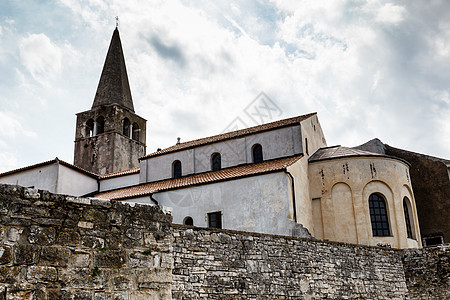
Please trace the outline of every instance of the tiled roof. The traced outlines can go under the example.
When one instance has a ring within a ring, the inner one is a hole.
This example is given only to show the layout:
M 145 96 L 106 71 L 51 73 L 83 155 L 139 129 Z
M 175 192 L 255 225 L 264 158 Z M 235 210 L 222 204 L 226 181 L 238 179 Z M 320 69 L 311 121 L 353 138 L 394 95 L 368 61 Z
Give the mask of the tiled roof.
M 409 165 L 409 163 L 402 159 L 397 157 L 366 151 L 353 148 L 343 147 L 339 145 L 338 146 L 334 146 L 322 148 L 318 150 L 310 157 L 308 161 L 311 162 L 341 158 L 348 157 L 382 157 L 394 159 L 404 162 Z
M 93 173 L 74 165 L 61 160 L 60 159 L 56 157 L 55 159 L 28 166 L 9 171 L 2 173 L 0 173 L 0 177 L 1 177 L 9 175 L 32 169 L 37 168 L 48 165 L 55 164 L 60 164 L 70 168 L 76 171 L 80 172 L 97 179 L 98 175 Z
M 309 162 L 313 162 L 323 160 L 338 158 L 344 157 L 365 156 L 387 156 L 381 154 L 360 150 L 352 148 L 343 147 L 339 145 L 336 146 L 321 148 L 314 153 L 309 159 Z
M 140 167 L 136 167 L 134 168 L 129 169 L 121 171 L 120 171 L 99 176 L 100 179 L 105 179 L 109 178 L 122 176 L 134 174 L 138 174 L 140 171 Z
M 244 136 L 273 129 L 279 128 L 287 126 L 298 123 L 308 118 L 317 114 L 316 112 L 312 113 L 290 118 L 277 121 L 260 125 L 239 130 L 230 132 L 208 137 L 177 144 L 159 151 L 151 153 L 139 159 L 144 159 L 169 153 L 191 148 L 198 146 L 209 144 L 230 139 Z
M 227 180 L 235 179 L 249 176 L 273 172 L 283 170 L 297 161 L 303 156 L 301 155 L 291 157 L 278 159 L 255 164 L 249 164 L 241 166 L 224 169 L 217 171 L 203 173 L 174 179 L 170 179 L 148 183 L 136 186 L 100 193 L 94 196 L 97 198 L 101 198 L 114 200 L 131 198 L 149 195 L 152 193 L 191 186 L 205 184 Z

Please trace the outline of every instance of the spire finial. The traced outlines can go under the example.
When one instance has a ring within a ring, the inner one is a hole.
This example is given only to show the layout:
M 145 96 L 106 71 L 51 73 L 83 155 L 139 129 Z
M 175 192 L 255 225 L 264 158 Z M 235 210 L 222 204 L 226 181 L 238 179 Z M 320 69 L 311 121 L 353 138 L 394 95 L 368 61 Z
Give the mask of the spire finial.
M 119 24 L 119 17 L 117 16 L 115 17 L 116 23 L 116 28 L 118 28 Z

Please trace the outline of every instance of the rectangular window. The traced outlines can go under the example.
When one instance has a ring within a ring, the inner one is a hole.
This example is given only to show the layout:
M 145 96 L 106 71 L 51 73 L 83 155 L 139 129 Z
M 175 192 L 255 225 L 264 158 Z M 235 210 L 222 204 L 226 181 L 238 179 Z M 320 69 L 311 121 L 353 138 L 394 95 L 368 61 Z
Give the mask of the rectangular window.
M 208 227 L 213 228 L 222 228 L 221 216 L 222 214 L 219 210 L 218 212 L 208 213 Z

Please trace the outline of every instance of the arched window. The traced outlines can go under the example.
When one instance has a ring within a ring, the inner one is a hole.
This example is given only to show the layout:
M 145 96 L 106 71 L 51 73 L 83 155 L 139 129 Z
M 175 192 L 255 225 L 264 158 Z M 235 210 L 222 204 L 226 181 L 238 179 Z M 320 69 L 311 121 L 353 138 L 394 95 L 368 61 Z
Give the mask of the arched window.
M 193 226 L 194 224 L 193 225 L 193 221 L 192 217 L 189 217 L 189 216 L 185 218 L 183 222 L 185 224 L 183 225 L 188 225 Z
M 122 132 L 124 136 L 130 137 L 130 128 L 131 124 L 129 119 L 128 118 L 124 118 L 123 121 L 123 132 Z
M 140 129 L 138 124 L 137 123 L 133 123 L 132 126 L 132 139 L 138 141 L 139 141 Z
M 96 130 L 95 135 L 104 133 L 104 124 L 105 122 L 103 117 L 101 116 L 99 116 L 96 120 Z
M 180 178 L 182 175 L 182 166 L 180 161 L 178 160 L 177 160 L 173 162 L 172 167 L 172 177 L 175 178 Z
M 262 147 L 260 144 L 255 144 L 252 148 L 252 153 L 253 163 L 258 163 L 263 162 L 263 158 Z
M 90 119 L 86 121 L 85 130 L 85 137 L 92 137 L 93 135 L 94 123 L 93 119 Z
M 220 153 L 213 153 L 211 157 L 211 167 L 212 171 L 216 171 L 221 169 L 221 157 Z
M 380 194 L 374 193 L 369 196 L 369 204 L 370 214 L 372 229 L 373 236 L 390 236 L 388 216 L 386 203 L 384 197 Z
M 410 216 L 411 208 L 409 201 L 410 200 L 406 197 L 404 197 L 403 200 L 403 205 L 405 220 L 407 233 L 407 237 L 413 239 L 413 236 Z

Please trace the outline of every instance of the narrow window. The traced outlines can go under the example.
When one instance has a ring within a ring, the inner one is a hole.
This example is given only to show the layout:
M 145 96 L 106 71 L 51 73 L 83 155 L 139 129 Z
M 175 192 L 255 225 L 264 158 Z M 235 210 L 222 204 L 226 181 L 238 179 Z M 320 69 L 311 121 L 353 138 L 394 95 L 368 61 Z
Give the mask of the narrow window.
M 216 171 L 221 169 L 221 157 L 220 153 L 213 153 L 211 157 L 211 167 L 212 171 Z
M 193 221 L 192 217 L 189 217 L 189 216 L 185 218 L 183 223 L 185 224 L 183 225 L 188 225 L 193 226 Z
M 172 167 L 172 177 L 175 178 L 180 178 L 182 175 L 182 166 L 180 161 L 178 160 L 177 160 L 173 162 Z
M 101 116 L 96 119 L 96 134 L 100 134 L 104 133 L 104 124 L 105 122 L 103 117 Z
M 123 121 L 123 128 L 122 132 L 124 136 L 130 137 L 130 132 L 131 124 L 129 119 L 128 118 L 124 118 Z
M 219 210 L 218 212 L 208 213 L 208 227 L 213 228 L 222 228 L 221 216 L 221 212 Z
M 410 210 L 409 199 L 406 197 L 404 197 L 403 201 L 403 205 L 405 220 L 407 233 L 407 237 L 413 239 L 412 229 L 411 224 L 410 213 L 408 213 L 412 210 Z
M 85 128 L 85 137 L 92 137 L 93 135 L 94 123 L 93 119 L 90 119 L 86 121 Z
M 388 217 L 386 204 L 385 200 L 381 194 L 374 193 L 369 196 L 369 204 L 370 214 L 372 229 L 373 236 L 390 236 Z
M 140 141 L 139 140 L 140 131 L 141 131 L 138 124 L 137 123 L 133 123 L 132 128 L 132 139 L 136 141 Z
M 305 150 L 307 155 L 309 155 L 308 145 L 308 141 L 306 137 L 305 140 Z
M 260 144 L 255 144 L 252 149 L 253 163 L 258 163 L 263 162 L 263 158 L 262 147 Z

